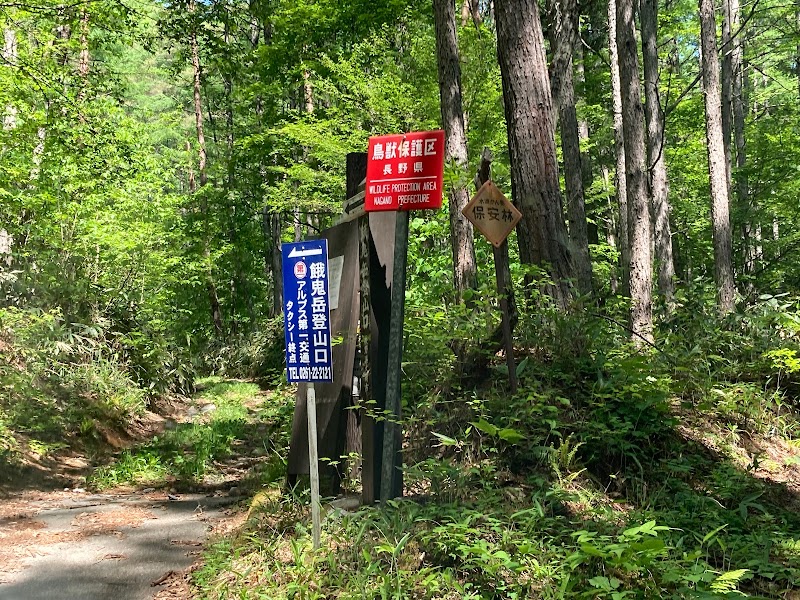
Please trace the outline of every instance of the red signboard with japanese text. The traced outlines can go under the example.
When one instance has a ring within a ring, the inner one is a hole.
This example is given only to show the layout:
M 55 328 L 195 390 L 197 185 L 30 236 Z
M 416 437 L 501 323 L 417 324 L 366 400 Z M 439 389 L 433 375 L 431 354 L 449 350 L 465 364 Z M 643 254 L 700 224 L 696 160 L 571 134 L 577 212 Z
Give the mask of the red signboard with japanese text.
M 369 141 L 366 180 L 365 211 L 403 211 L 421 209 L 439 209 L 442 204 L 442 190 L 445 147 L 443 130 L 423 132 L 412 132 L 404 134 L 371 137 Z

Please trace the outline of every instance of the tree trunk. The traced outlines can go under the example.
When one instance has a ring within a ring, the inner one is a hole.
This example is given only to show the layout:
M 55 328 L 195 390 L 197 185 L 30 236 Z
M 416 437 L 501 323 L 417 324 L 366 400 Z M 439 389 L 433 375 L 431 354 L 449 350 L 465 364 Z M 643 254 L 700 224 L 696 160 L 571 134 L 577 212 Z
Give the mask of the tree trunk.
M 16 31 L 10 27 L 4 28 L 4 42 L 2 54 L 4 64 L 13 68 L 17 68 L 18 50 Z M 3 119 L 3 130 L 12 130 L 16 128 L 17 122 L 17 108 L 12 104 L 8 104 L 5 108 Z
M 271 232 L 271 258 L 273 290 L 272 299 L 272 316 L 276 316 L 281 314 L 283 305 L 282 272 L 281 238 L 282 228 L 282 221 L 280 213 L 275 212 L 271 214 L 270 222 Z
M 463 0 L 461 11 L 461 26 L 465 28 L 471 16 L 475 27 L 479 27 L 482 21 L 482 19 L 479 0 Z
M 85 81 L 88 77 L 90 65 L 90 55 L 88 39 L 89 35 L 89 12 L 85 6 L 81 9 L 80 28 L 80 33 L 79 42 L 80 48 L 78 64 L 78 72 L 81 78 Z
M 204 133 L 201 93 L 201 68 L 199 54 L 199 46 L 195 26 L 193 25 L 190 31 L 190 48 L 193 71 L 193 94 L 196 130 L 199 156 L 198 169 L 201 194 L 201 210 L 204 223 L 203 256 L 206 267 L 206 288 L 208 296 L 212 320 L 216 336 L 221 337 L 224 331 L 221 309 L 216 284 L 214 280 L 209 246 L 208 217 L 208 208 L 205 194 L 202 189 L 207 184 L 207 172 L 206 167 L 207 157 Z M 196 11 L 196 5 L 193 0 L 189 5 L 189 11 L 193 16 Z M 194 193 L 196 189 L 189 190 Z
M 557 305 L 565 309 L 571 300 L 569 280 L 572 276 L 571 261 L 560 192 L 554 132 L 554 118 L 543 36 L 536 0 L 495 0 L 495 13 L 499 63 L 501 72 L 511 168 L 512 193 L 515 203 L 523 215 L 518 231 L 520 258 L 523 263 L 545 265 L 554 283 L 547 289 Z
M 198 162 L 199 182 L 200 188 L 204 187 L 207 182 L 207 172 L 206 168 L 207 158 L 206 144 L 205 142 L 201 92 L 201 68 L 199 54 L 199 46 L 195 27 L 193 25 L 190 32 L 190 48 L 193 71 L 193 97 L 195 117 L 196 132 L 198 143 Z M 196 13 L 196 3 L 193 1 L 189 3 L 189 13 Z
M 736 186 L 736 195 L 745 217 L 743 225 L 745 252 L 745 272 L 749 274 L 755 273 L 756 267 L 756 241 L 754 237 L 754 230 L 750 221 L 754 212 L 755 207 L 751 204 L 750 191 L 750 186 L 744 169 L 747 164 L 747 151 L 744 134 L 745 99 L 744 92 L 744 33 L 742 32 L 733 41 L 733 47 L 731 51 L 731 64 L 733 72 L 733 137 L 736 148 L 736 173 L 734 179 Z M 741 19 L 741 13 L 739 7 L 739 0 L 730 0 L 731 27 L 738 31 Z
M 729 212 L 729 198 L 726 177 L 719 70 L 719 63 L 717 51 L 715 18 L 712 0 L 700 0 L 699 5 L 701 32 L 702 76 L 705 99 L 706 130 L 711 198 L 711 213 L 718 309 L 723 314 L 732 311 L 734 307 L 734 278 L 732 264 L 732 239 Z
M 729 197 L 731 196 L 732 182 L 732 154 L 731 150 L 732 128 L 732 121 L 733 69 L 732 46 L 733 41 L 732 18 L 730 0 L 722 0 L 721 5 L 722 11 L 721 44 L 721 121 L 724 152 L 726 181 Z
M 568 219 L 573 263 L 578 289 L 581 294 L 590 294 L 592 290 L 592 271 L 589 253 L 583 177 L 583 170 L 581 163 L 580 142 L 574 92 L 573 61 L 573 53 L 577 39 L 578 9 L 576 0 L 555 0 L 550 3 L 550 10 L 552 21 L 549 29 L 553 59 L 550 72 L 552 94 L 558 109 L 564 167 Z
M 625 172 L 626 166 L 624 139 L 622 98 L 619 65 L 619 59 L 616 40 L 617 30 L 616 0 L 609 0 L 608 7 L 609 37 L 609 52 L 611 67 L 611 82 L 613 102 L 613 117 L 616 161 L 615 174 L 615 184 L 618 208 L 617 231 L 622 277 L 622 293 L 627 296 L 630 292 L 630 247 L 628 219 L 627 189 Z
M 653 341 L 652 297 L 651 223 L 648 198 L 644 118 L 641 100 L 633 0 L 617 0 L 617 43 L 622 101 L 627 195 L 630 244 L 630 261 L 631 329 L 634 335 L 633 340 L 637 345 Z
M 647 125 L 647 149 L 649 173 L 651 214 L 653 221 L 655 243 L 654 245 L 658 277 L 658 288 L 663 297 L 668 311 L 672 308 L 674 293 L 674 279 L 675 273 L 671 238 L 669 193 L 665 157 L 664 114 L 660 102 L 658 85 L 659 77 L 657 39 L 657 0 L 641 0 L 641 20 L 646 121 Z
M 585 59 L 580 39 L 575 42 L 575 56 L 577 60 L 575 68 L 578 86 L 576 92 L 576 96 L 581 96 L 585 97 L 586 92 L 585 88 L 586 84 L 585 77 Z M 583 176 L 583 180 L 584 190 L 591 186 L 593 179 L 591 157 L 588 150 L 581 152 L 581 165 Z M 589 140 L 590 134 L 588 121 L 584 118 L 578 120 L 578 132 L 580 145 L 584 146 Z M 578 102 L 576 98 L 576 107 Z
M 452 160 L 462 169 L 467 170 L 467 145 L 462 104 L 462 91 L 454 3 L 450 0 L 434 0 L 437 58 L 440 96 L 441 116 L 445 134 L 445 161 L 449 164 Z M 462 214 L 462 210 L 470 200 L 469 192 L 462 181 L 449 189 L 449 210 L 453 265 L 453 276 L 456 295 L 459 303 L 466 289 L 474 288 L 476 284 L 476 261 L 473 242 L 474 238 L 472 225 Z

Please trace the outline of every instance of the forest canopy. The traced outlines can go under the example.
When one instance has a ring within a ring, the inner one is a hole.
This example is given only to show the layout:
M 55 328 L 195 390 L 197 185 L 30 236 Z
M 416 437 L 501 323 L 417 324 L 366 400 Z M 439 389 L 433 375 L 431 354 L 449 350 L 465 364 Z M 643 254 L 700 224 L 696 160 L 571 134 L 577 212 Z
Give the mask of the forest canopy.
M 738 476 L 743 492 L 726 488 L 712 511 L 696 493 L 695 473 L 670 452 L 684 418 L 700 431 L 707 412 L 723 432 L 797 440 L 800 262 L 797 200 L 800 195 L 800 15 L 797 4 L 763 0 L 685 1 L 451 0 L 249 0 L 74 0 L 0 1 L 3 42 L 0 58 L 0 306 L 0 465 L 13 462 L 21 447 L 100 437 L 106 423 L 123 423 L 171 395 L 192 394 L 197 376 L 242 377 L 284 389 L 280 244 L 317 236 L 343 214 L 348 153 L 366 152 L 369 136 L 443 129 L 446 137 L 444 208 L 410 214 L 403 396 L 408 464 L 427 490 L 458 477 L 440 465 L 467 465 L 465 480 L 496 491 L 546 464 L 547 476 L 519 488 L 543 496 L 542 521 L 569 513 L 544 485 L 571 485 L 586 466 L 586 484 L 626 499 L 643 520 L 651 508 L 670 523 L 659 529 L 565 533 L 581 549 L 603 539 L 604 549 L 569 560 L 578 580 L 548 575 L 568 592 L 576 580 L 611 594 L 626 578 L 654 597 L 689 586 L 690 554 L 702 573 L 748 570 L 755 594 L 796 586 L 796 531 L 789 515 L 775 508 L 775 540 L 759 535 L 773 527 L 752 480 L 760 459 L 713 473 L 717 483 Z M 490 178 L 524 215 L 507 245 L 508 284 L 500 295 L 495 287 L 494 252 L 460 213 L 481 182 Z M 422 541 L 471 575 L 481 590 L 521 566 L 463 557 L 476 547 L 443 548 L 428 529 Z M 498 311 L 499 295 L 509 298 L 521 391 L 507 393 Z M 675 492 L 686 511 L 708 509 L 717 530 L 712 534 L 665 508 Z M 600 557 L 621 579 L 592 580 L 589 567 Z M 736 513 L 741 517 L 725 548 L 711 545 Z M 632 568 L 611 547 L 637 538 Z M 442 485 L 438 500 L 467 499 L 461 488 Z M 646 487 L 668 477 L 672 486 L 654 501 Z M 711 591 L 711 578 L 698 576 L 692 589 Z M 509 597 L 532 590 L 521 575 Z

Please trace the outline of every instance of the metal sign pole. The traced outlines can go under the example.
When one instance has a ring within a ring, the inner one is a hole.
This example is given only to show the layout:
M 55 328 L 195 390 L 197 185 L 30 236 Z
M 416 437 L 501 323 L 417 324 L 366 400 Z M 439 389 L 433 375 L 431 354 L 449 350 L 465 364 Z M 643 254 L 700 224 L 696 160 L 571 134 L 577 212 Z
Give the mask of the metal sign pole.
M 286 348 L 287 380 L 291 382 L 303 382 L 307 384 L 306 402 L 308 426 L 309 466 L 312 510 L 313 546 L 316 551 L 320 545 L 320 485 L 318 460 L 316 402 L 314 382 L 329 383 L 333 381 L 332 343 L 330 321 L 328 248 L 326 239 L 315 240 L 282 245 L 283 282 L 284 286 L 284 321 Z
M 311 494 L 313 547 L 316 551 L 320 546 L 321 531 L 320 508 L 320 487 L 317 442 L 316 400 L 314 383 L 310 383 L 307 387 L 307 409 L 308 431 L 309 461 L 309 467 Z

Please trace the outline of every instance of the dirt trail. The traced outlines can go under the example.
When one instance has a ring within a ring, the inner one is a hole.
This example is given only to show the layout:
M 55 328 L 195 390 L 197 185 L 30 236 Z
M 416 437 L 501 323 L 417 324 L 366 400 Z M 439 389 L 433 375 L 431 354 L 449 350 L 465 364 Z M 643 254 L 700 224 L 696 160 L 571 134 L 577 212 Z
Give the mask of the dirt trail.
M 40 494 L 30 494 L 4 504 L 0 515 L 0 598 L 7 600 L 83 599 L 90 600 L 148 600 L 152 598 L 187 598 L 184 573 L 195 561 L 212 528 L 224 518 L 223 508 L 236 498 L 195 494 L 168 495 L 163 492 L 128 494 L 89 494 L 78 490 Z
M 256 422 L 251 433 L 255 438 L 235 440 L 227 457 L 214 461 L 214 481 L 174 487 L 168 480 L 148 489 L 122 488 L 104 493 L 93 493 L 80 487 L 92 468 L 84 456 L 73 450 L 38 464 L 12 486 L 0 488 L 0 600 L 184 600 L 192 597 L 188 579 L 210 533 L 229 530 L 236 519 L 241 482 L 265 459 L 258 449 L 266 429 Z M 170 407 L 167 415 L 150 415 L 157 423 L 136 437 L 142 442 L 179 423 L 208 422 L 208 418 L 190 402 Z M 264 400 L 263 394 L 245 402 L 249 415 Z

